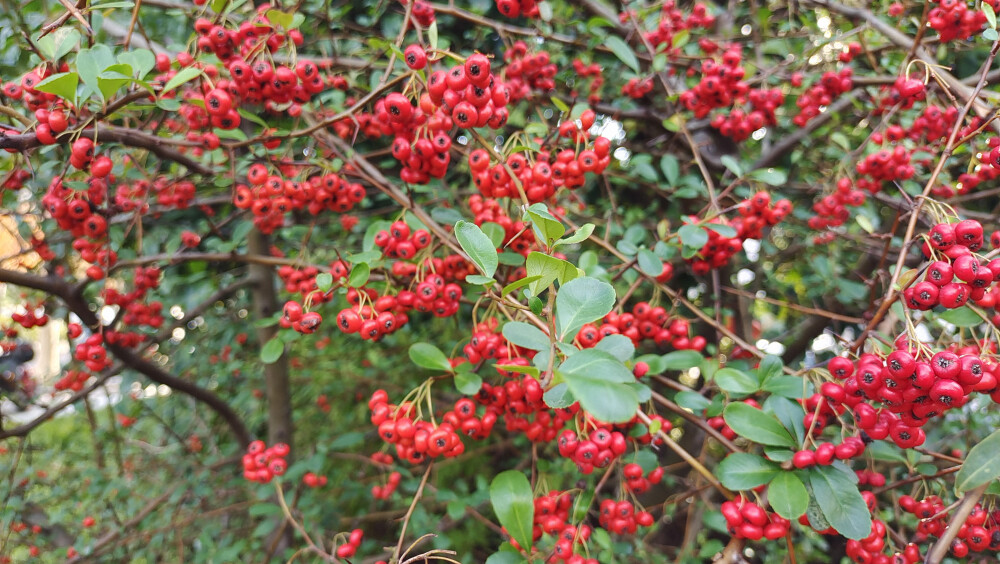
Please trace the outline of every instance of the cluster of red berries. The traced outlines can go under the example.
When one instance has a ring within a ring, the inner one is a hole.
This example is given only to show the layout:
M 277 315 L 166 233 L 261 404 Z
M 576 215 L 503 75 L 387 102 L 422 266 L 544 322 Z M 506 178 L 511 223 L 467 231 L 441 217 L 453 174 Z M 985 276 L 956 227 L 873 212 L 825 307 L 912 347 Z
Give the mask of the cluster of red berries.
M 304 299 L 308 297 L 312 303 L 324 303 L 332 300 L 334 294 L 318 292 L 318 286 L 316 282 L 316 278 L 320 271 L 316 266 L 305 266 L 301 268 L 296 268 L 290 265 L 282 265 L 277 270 L 278 276 L 284 284 L 284 291 L 293 294 L 301 294 Z M 344 261 L 337 260 L 330 264 L 330 273 L 335 281 L 347 276 L 349 268 Z
M 408 260 L 413 258 L 419 250 L 426 248 L 431 243 L 431 236 L 426 230 L 420 229 L 413 231 L 405 221 L 399 220 L 391 224 L 389 230 L 381 230 L 375 234 L 374 243 L 382 249 L 383 255 L 387 257 Z
M 765 191 L 760 191 L 750 198 L 740 203 L 738 207 L 739 217 L 733 220 L 730 225 L 738 232 L 736 238 L 741 240 L 762 238 L 764 227 L 772 227 L 784 220 L 792 210 L 792 203 L 785 198 L 772 203 L 770 194 Z
M 444 278 L 446 282 L 463 282 L 467 276 L 476 272 L 474 265 L 458 254 L 451 254 L 443 257 L 429 257 L 418 263 L 400 261 L 394 262 L 391 269 L 392 275 L 401 278 L 426 277 L 429 272 L 438 274 Z
M 248 185 L 240 184 L 236 186 L 233 197 L 234 205 L 240 209 L 250 209 L 254 217 L 254 224 L 265 233 L 271 233 L 283 224 L 285 214 L 299 210 L 305 210 L 314 215 L 318 215 L 324 211 L 330 211 L 343 214 L 350 211 L 365 198 L 366 193 L 363 185 L 346 181 L 338 175 L 333 173 L 312 176 L 303 182 L 285 179 L 277 175 L 270 175 L 266 166 L 257 162 L 249 168 L 247 175 Z
M 777 125 L 775 110 L 784 103 L 784 95 L 780 89 L 761 89 L 750 90 L 747 96 L 752 107 L 749 113 L 737 108 L 732 109 L 728 115 L 720 113 L 715 115 L 710 123 L 715 128 L 724 136 L 728 137 L 737 142 L 745 140 L 755 131 L 763 127 Z
M 574 98 L 579 97 L 582 86 L 586 83 L 588 91 L 587 100 L 589 104 L 596 104 L 600 102 L 600 91 L 603 86 L 605 80 L 603 76 L 602 69 L 597 63 L 586 64 L 578 58 L 571 61 L 575 74 L 573 88 L 570 92 L 570 96 Z
M 371 487 L 371 493 L 374 499 L 385 500 L 389 499 L 397 489 L 401 481 L 401 472 L 395 471 L 388 474 L 386 485 L 376 485 Z
M 344 333 L 350 334 L 359 333 L 362 339 L 376 341 L 384 335 L 393 333 L 408 322 L 408 317 L 404 311 L 410 309 L 403 305 L 407 300 L 408 295 L 401 292 L 399 296 L 393 296 L 389 295 L 379 296 L 375 290 L 371 288 L 356 289 L 352 288 L 347 292 L 347 298 L 351 306 L 340 311 L 337 316 L 337 326 Z
M 957 40 L 965 41 L 971 36 L 979 33 L 987 22 L 986 14 L 981 10 L 971 9 L 964 0 L 933 0 L 937 5 L 930 10 L 927 15 L 928 25 L 939 33 L 941 42 L 946 42 Z M 1000 3 L 995 0 L 985 0 L 995 9 L 1000 9 Z
M 577 433 L 570 429 L 565 429 L 559 434 L 558 443 L 558 448 L 560 455 L 576 462 L 581 473 L 589 475 L 597 468 L 606 468 L 615 460 L 625 454 L 628 442 L 625 435 L 618 431 L 612 431 L 608 426 L 597 426 L 584 438 L 578 437 Z
M 983 247 L 984 237 L 982 225 L 977 220 L 964 220 L 954 224 L 941 223 L 932 227 L 923 246 L 924 256 L 929 257 L 939 255 L 943 260 L 934 261 L 927 267 L 924 280 L 904 290 L 903 297 L 912 309 L 927 310 L 939 305 L 950 309 L 960 307 L 969 300 L 978 301 L 983 300 L 988 290 L 1000 276 L 1000 258 L 984 263 L 973 253 Z
M 850 63 L 856 57 L 863 53 L 863 46 L 857 42 L 851 42 L 842 48 L 842 52 L 838 54 L 838 61 L 845 63 Z
M 821 108 L 828 106 L 834 101 L 853 87 L 853 70 L 849 67 L 845 67 L 838 72 L 828 71 L 823 74 L 820 79 L 796 99 L 796 105 L 799 109 L 799 113 L 794 116 L 792 120 L 795 125 L 803 127 L 812 119 L 821 114 Z
M 601 325 L 585 324 L 578 333 L 576 340 L 581 347 L 587 348 L 595 346 L 608 335 L 619 334 L 626 336 L 638 347 L 644 340 L 653 340 L 658 347 L 671 347 L 677 350 L 703 350 L 708 341 L 700 335 L 690 337 L 690 322 L 681 318 L 670 319 L 665 309 L 661 306 L 652 306 L 647 302 L 637 302 L 630 312 L 619 314 L 611 312 L 604 317 Z
M 524 41 L 518 40 L 508 49 L 504 53 L 503 57 L 506 64 L 503 71 L 503 75 L 510 94 L 510 101 L 515 102 L 528 98 L 533 90 L 546 92 L 555 89 L 555 82 L 554 78 L 558 70 L 557 66 L 552 62 L 549 53 L 543 51 L 531 52 Z
M 659 484 L 662 480 L 664 473 L 664 469 L 658 466 L 646 474 L 638 463 L 628 463 L 623 468 L 623 475 L 625 479 L 625 487 L 631 492 L 638 495 L 647 492 L 652 485 Z
M 838 180 L 835 191 L 814 203 L 812 209 L 815 215 L 809 218 L 808 223 L 809 227 L 815 230 L 819 230 L 843 225 L 850 217 L 850 211 L 846 208 L 862 206 L 867 198 L 865 192 L 854 187 L 850 179 L 845 177 Z
M 759 505 L 740 496 L 739 500 L 729 500 L 721 504 L 720 510 L 726 522 L 727 529 L 735 538 L 755 541 L 765 538 L 769 540 L 775 540 L 788 534 L 791 525 L 790 521 L 775 513 L 768 512 Z
M 856 363 L 844 357 L 836 357 L 829 362 L 830 374 L 844 383 L 828 382 L 821 389 L 823 395 L 832 406 L 843 405 L 853 409 L 857 426 L 873 439 L 883 440 L 889 437 L 900 448 L 910 448 L 922 445 L 926 436 L 921 428 L 926 422 L 950 409 L 964 405 L 973 391 L 992 392 L 997 388 L 997 381 L 993 373 L 995 367 L 966 350 L 938 352 L 932 355 L 923 346 L 919 350 L 910 346 L 904 336 L 897 340 L 897 348 L 884 359 L 872 353 L 864 353 Z M 877 409 L 864 400 L 882 405 L 883 409 Z
M 915 170 L 911 163 L 912 152 L 901 145 L 897 145 L 891 149 L 883 149 L 868 155 L 861 161 L 856 164 L 856 171 L 860 177 L 857 181 L 857 186 L 874 194 L 880 192 L 885 182 L 897 182 L 909 179 L 915 174 Z
M 953 557 L 964 558 L 971 552 L 995 551 L 1000 550 L 1000 514 L 996 511 L 990 512 L 983 508 L 981 504 L 976 504 L 964 522 L 960 525 L 955 540 L 950 547 Z M 905 494 L 899 498 L 898 505 L 902 510 L 915 516 L 919 521 L 917 528 L 917 542 L 922 542 L 932 537 L 940 537 L 949 526 L 949 510 L 939 496 L 931 495 L 919 501 Z
M 579 555 L 575 554 L 575 546 L 585 545 L 590 538 L 592 531 L 589 525 L 582 524 L 578 527 L 570 523 L 570 511 L 573 504 L 573 496 L 568 492 L 553 490 L 534 499 L 533 538 L 534 543 L 540 541 L 545 534 L 551 535 L 557 540 L 552 550 L 552 557 L 553 561 L 577 564 L 596 564 L 596 559 L 585 559 Z M 516 546 L 516 541 L 511 540 Z
M 639 526 L 646 527 L 652 526 L 655 521 L 652 515 L 647 511 L 636 511 L 636 507 L 628 500 L 615 501 L 609 498 L 601 501 L 599 508 L 599 524 L 606 529 L 618 535 L 630 535 L 635 534 Z
M 58 67 L 52 64 L 44 64 L 24 74 L 19 81 L 10 81 L 3 84 L 2 91 L 3 95 L 13 100 L 22 100 L 29 111 L 34 111 L 41 108 L 51 107 L 59 98 L 54 94 L 43 92 L 36 89 L 37 85 L 47 78 L 58 72 L 70 72 L 68 63 L 64 62 Z
M 792 462 L 795 468 L 802 469 L 814 466 L 829 466 L 836 460 L 848 460 L 863 454 L 865 447 L 863 440 L 859 437 L 847 437 L 840 444 L 836 446 L 829 442 L 824 442 L 817 445 L 815 450 L 803 449 L 796 452 L 792 458 Z
M 283 475 L 287 469 L 287 464 L 285 460 L 290 451 L 289 445 L 282 443 L 278 443 L 268 448 L 263 440 L 255 440 L 248 445 L 247 452 L 242 456 L 243 475 L 246 480 L 265 484 L 270 482 L 274 477 Z
M 509 18 L 515 18 L 522 16 L 529 18 L 537 18 L 539 15 L 539 9 L 536 0 L 495 0 L 496 7 L 501 14 Z
M 360 545 L 363 538 L 363 531 L 360 529 L 353 529 L 348 537 L 348 542 L 345 543 L 338 546 L 336 550 L 336 556 L 339 558 L 351 558 L 355 555 L 357 550 Z
M 706 117 L 713 109 L 727 107 L 746 96 L 750 86 L 744 81 L 745 69 L 741 66 L 742 58 L 742 48 L 737 45 L 731 45 L 723 52 L 719 61 L 712 59 L 703 61 L 701 65 L 701 79 L 695 87 L 682 93 L 679 98 L 681 104 L 690 111 L 699 119 Z
M 303 484 L 310 488 L 318 488 L 327 485 L 328 481 L 327 477 L 324 475 L 318 475 L 312 472 L 307 472 L 303 477 Z
M 436 15 L 432 5 L 428 2 L 424 0 L 413 0 L 412 17 L 420 25 L 424 27 L 428 27 L 435 21 Z M 409 0 L 399 0 L 400 4 L 405 6 L 409 4 Z
M 279 325 L 283 328 L 291 328 L 300 333 L 307 334 L 311 334 L 315 332 L 322 323 L 322 317 L 318 312 L 312 311 L 305 311 L 302 305 L 295 301 L 287 301 L 283 307 L 283 314 L 279 321 Z
M 68 390 L 75 392 L 81 391 L 92 374 L 84 371 L 72 370 L 67 370 L 65 374 L 53 384 L 54 389 L 59 391 Z
M 511 433 L 522 432 L 527 439 L 533 442 L 549 442 L 555 439 L 561 428 L 579 412 L 579 405 L 575 403 L 567 408 L 551 409 L 543 400 L 544 390 L 538 380 L 530 375 L 522 375 L 498 369 L 501 375 L 511 378 L 502 384 L 492 385 L 485 382 L 476 397 L 478 402 L 487 406 L 487 411 L 503 415 L 506 430 Z M 520 356 L 503 361 L 505 365 L 529 365 L 528 360 Z
M 926 91 L 924 83 L 922 81 L 904 76 L 899 76 L 891 85 L 887 87 L 888 93 L 879 102 L 879 111 L 882 112 L 886 111 L 890 108 L 897 107 L 902 110 L 906 110 L 912 108 L 917 101 L 923 101 L 926 97 Z
M 634 99 L 641 99 L 653 90 L 653 81 L 651 77 L 633 77 L 628 79 L 621 89 L 621 93 Z
M 42 304 L 35 304 L 27 303 L 23 305 L 24 313 L 11 313 L 10 320 L 26 329 L 30 329 L 34 327 L 43 327 L 48 323 L 49 319 Z
M 666 45 L 672 50 L 676 34 L 683 30 L 692 30 L 697 28 L 710 29 L 715 25 L 715 17 L 709 11 L 706 5 L 701 3 L 695 3 L 689 15 L 679 9 L 675 0 L 667 0 L 662 3 L 660 18 L 656 29 L 645 33 L 646 38 L 653 46 Z M 618 16 L 622 24 L 629 23 L 632 16 L 627 13 L 623 13 Z
M 104 338 L 99 332 L 90 336 L 85 340 L 77 345 L 74 352 L 74 359 L 84 363 L 88 370 L 92 372 L 100 372 L 111 365 L 111 360 L 107 357 L 107 352 L 104 346 Z
M 715 217 L 709 222 L 705 224 L 708 235 L 708 240 L 697 253 L 686 261 L 691 267 L 693 273 L 701 276 L 706 275 L 713 270 L 725 266 L 733 256 L 743 248 L 743 241 L 739 236 L 729 237 L 721 235 L 718 231 L 711 229 L 711 224 L 724 225 L 732 227 L 726 219 L 721 217 Z
M 484 223 L 490 222 L 500 225 L 505 231 L 503 248 L 526 256 L 535 244 L 535 237 L 532 229 L 526 229 L 526 223 L 520 220 L 513 220 L 495 199 L 486 198 L 476 193 L 469 197 L 469 207 L 474 216 L 474 223 L 481 228 Z
M 438 425 L 422 420 L 415 420 L 415 407 L 407 402 L 400 406 L 388 403 L 388 393 L 381 389 L 374 392 L 368 404 L 371 411 L 371 423 L 377 427 L 380 438 L 386 442 L 395 446 L 398 458 L 419 465 L 427 460 L 442 457 L 451 458 L 464 453 L 465 446 L 456 430 L 451 424 L 442 422 Z

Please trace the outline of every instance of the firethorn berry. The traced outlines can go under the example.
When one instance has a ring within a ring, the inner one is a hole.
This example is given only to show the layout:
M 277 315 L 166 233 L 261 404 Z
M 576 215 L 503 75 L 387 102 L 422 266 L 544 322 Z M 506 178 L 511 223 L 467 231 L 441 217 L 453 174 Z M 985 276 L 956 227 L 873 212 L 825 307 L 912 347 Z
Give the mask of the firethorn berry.
M 404 52 L 404 59 L 407 66 L 412 69 L 416 70 L 420 70 L 426 67 L 428 61 L 426 53 L 421 45 L 414 44 L 407 47 Z

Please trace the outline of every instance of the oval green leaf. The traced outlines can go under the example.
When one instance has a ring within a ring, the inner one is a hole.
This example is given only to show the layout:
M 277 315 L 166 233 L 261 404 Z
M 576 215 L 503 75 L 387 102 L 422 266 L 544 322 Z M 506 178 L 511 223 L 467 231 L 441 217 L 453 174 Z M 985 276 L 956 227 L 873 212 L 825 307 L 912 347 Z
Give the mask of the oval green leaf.
M 737 452 L 729 455 L 720 463 L 716 471 L 716 475 L 721 483 L 727 488 L 734 490 L 748 490 L 769 482 L 778 475 L 782 473 L 780 466 L 776 463 L 765 459 L 758 455 L 747 453 Z
M 776 513 L 789 520 L 794 520 L 806 512 L 809 502 L 809 495 L 802 480 L 793 472 L 784 471 L 777 475 L 770 483 L 768 487 L 768 501 Z
M 739 402 L 730 404 L 724 409 L 723 416 L 725 421 L 738 435 L 760 444 L 774 446 L 783 446 L 791 448 L 797 447 L 796 443 L 789 432 L 775 417 L 745 403 Z
M 758 391 L 759 388 L 757 380 L 749 374 L 729 367 L 725 367 L 717 371 L 714 377 L 715 383 L 723 390 L 731 395 L 743 397 Z
M 988 437 L 971 448 L 962 466 L 957 474 L 955 484 L 955 490 L 957 494 L 973 489 L 1000 477 L 1000 429 L 991 433 Z
M 809 469 L 810 483 L 814 497 L 823 515 L 830 525 L 842 535 L 850 539 L 859 540 L 866 538 L 871 532 L 871 516 L 856 483 L 844 472 L 833 466 L 820 466 Z
M 427 343 L 414 343 L 409 349 L 409 355 L 412 361 L 417 365 L 424 368 L 449 372 L 452 371 L 452 367 L 446 355 L 434 345 Z
M 614 288 L 609 284 L 590 277 L 583 277 L 569 281 L 559 289 L 556 299 L 556 324 L 560 340 L 571 340 L 583 325 L 601 318 L 611 311 L 615 304 L 616 296 Z
M 522 472 L 515 470 L 508 470 L 497 475 L 493 480 L 490 487 L 490 499 L 499 522 L 524 550 L 530 551 L 533 538 L 532 530 L 534 513 L 534 506 L 531 486 L 528 480 Z
M 455 234 L 462 248 L 485 276 L 492 277 L 495 273 L 498 266 L 498 256 L 496 248 L 488 236 L 477 226 L 472 222 L 460 221 L 455 224 Z

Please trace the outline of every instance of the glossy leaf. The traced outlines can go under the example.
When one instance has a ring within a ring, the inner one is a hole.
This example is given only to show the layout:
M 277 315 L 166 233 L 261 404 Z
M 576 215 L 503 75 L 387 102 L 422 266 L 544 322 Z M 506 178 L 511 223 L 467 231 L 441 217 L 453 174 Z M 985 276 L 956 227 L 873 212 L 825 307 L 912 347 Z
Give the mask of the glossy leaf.
M 958 494 L 975 488 L 1000 477 L 1000 429 L 992 433 L 983 440 L 971 448 L 955 479 L 955 490 Z
M 856 483 L 844 472 L 833 466 L 818 466 L 809 469 L 809 479 L 813 495 L 825 518 L 835 530 L 849 539 L 862 540 L 871 533 L 871 516 Z
M 498 256 L 496 248 L 486 234 L 477 226 L 473 223 L 462 221 L 456 223 L 454 231 L 461 247 L 484 275 L 490 277 L 494 275 L 498 266 Z
M 716 470 L 716 476 L 725 487 L 734 490 L 748 490 L 769 482 L 776 476 L 782 473 L 780 465 L 755 454 L 738 452 L 729 454 L 725 459 L 723 459 Z
M 446 355 L 434 345 L 427 343 L 415 343 L 409 347 L 409 355 L 412 361 L 418 366 L 429 369 L 449 372 L 453 369 Z
M 499 522 L 524 550 L 530 550 L 533 538 L 532 530 L 534 515 L 534 507 L 532 489 L 528 480 L 522 472 L 515 470 L 508 470 L 497 475 L 493 480 L 490 486 L 490 500 Z
M 547 349 L 551 346 L 550 337 L 533 325 L 523 322 L 515 322 L 507 322 L 502 329 L 503 337 L 515 345 L 532 350 L 538 351 Z
M 602 318 L 613 309 L 616 299 L 615 289 L 610 284 L 588 277 L 584 277 L 572 280 L 563 285 L 558 291 L 556 299 L 556 326 L 560 340 L 571 340 L 583 325 Z
M 605 38 L 604 45 L 615 54 L 615 56 L 636 73 L 640 72 L 638 60 L 632 48 L 622 39 L 615 35 L 610 35 Z
M 742 402 L 736 402 L 728 405 L 723 412 L 724 421 L 739 435 L 760 444 L 795 448 L 797 444 L 784 426 L 773 416 Z
M 790 520 L 796 519 L 807 511 L 809 501 L 809 495 L 802 480 L 793 472 L 786 471 L 778 474 L 770 483 L 768 487 L 768 500 L 773 510 L 781 516 Z

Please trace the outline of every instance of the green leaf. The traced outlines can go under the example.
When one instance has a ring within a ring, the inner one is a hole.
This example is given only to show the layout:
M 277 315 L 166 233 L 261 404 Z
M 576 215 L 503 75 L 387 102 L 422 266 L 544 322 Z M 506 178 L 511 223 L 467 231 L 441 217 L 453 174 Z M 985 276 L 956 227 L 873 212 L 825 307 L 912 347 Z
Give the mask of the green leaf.
M 468 371 L 456 371 L 454 378 L 454 384 L 459 392 L 466 395 L 473 395 L 479 392 L 482 387 L 482 378 L 474 372 Z
M 539 277 L 529 285 L 532 295 L 537 296 L 544 291 L 557 279 L 562 286 L 579 276 L 579 270 L 571 263 L 533 250 L 528 256 L 525 263 L 527 277 Z
M 758 383 L 754 377 L 744 372 L 729 367 L 725 367 L 717 371 L 714 377 L 715 383 L 723 390 L 733 396 L 741 397 L 749 395 L 758 391 Z
M 810 384 L 801 377 L 789 376 L 780 376 L 769 379 L 762 389 L 764 391 L 781 396 L 794 399 L 801 399 L 806 398 L 812 395 L 812 389 Z
M 986 2 L 982 2 L 982 9 L 990 28 L 996 29 L 997 25 L 996 13 L 991 5 Z
M 638 266 L 647 275 L 655 277 L 663 273 L 663 263 L 654 252 L 646 248 L 642 248 L 638 250 L 637 258 Z
M 664 364 L 664 370 L 682 371 L 686 371 L 694 367 L 700 367 L 704 359 L 700 352 L 692 350 L 678 350 L 662 355 L 661 359 Z
M 53 75 L 45 79 L 37 84 L 36 89 L 43 92 L 53 94 L 70 102 L 75 105 L 77 100 L 77 87 L 79 83 L 79 75 L 74 72 L 67 72 Z
M 554 409 L 567 408 L 577 401 L 569 390 L 568 384 L 561 382 L 544 393 L 543 399 L 547 406 Z
M 676 186 L 678 180 L 680 176 L 680 168 L 678 159 L 674 155 L 667 153 L 661 157 L 660 166 L 666 180 L 672 186 Z
M 318 290 L 325 293 L 331 289 L 333 284 L 333 278 L 331 274 L 327 272 L 322 272 L 317 275 L 315 279 L 317 286 Z
M 270 9 L 266 11 L 265 15 L 270 22 L 278 25 L 287 30 L 292 29 L 293 19 L 293 14 L 280 11 L 276 9 Z
M 700 414 L 711 405 L 710 401 L 699 393 L 692 391 L 682 390 L 675 395 L 674 402 L 684 408 L 689 409 L 696 414 Z
M 418 366 L 429 369 L 451 372 L 452 367 L 446 355 L 434 345 L 427 343 L 419 342 L 410 346 L 409 351 L 410 359 Z
M 819 466 L 809 469 L 809 481 L 816 501 L 829 524 L 842 535 L 850 539 L 859 540 L 866 538 L 871 532 L 871 517 L 866 504 L 855 483 L 843 472 L 832 466 Z
M 743 174 L 742 168 L 739 163 L 737 159 L 732 156 L 727 154 L 728 155 L 723 155 L 720 159 L 722 163 L 733 175 L 740 178 Z
M 749 173 L 749 177 L 773 186 L 784 186 L 787 182 L 787 174 L 785 171 L 776 169 L 758 169 Z
M 760 444 L 774 446 L 783 446 L 796 449 L 797 444 L 784 426 L 773 416 L 742 402 L 728 404 L 723 413 L 724 421 L 739 435 Z
M 505 296 L 537 280 L 541 279 L 541 275 L 524 277 L 503 287 L 501 295 Z
M 200 68 L 192 67 L 187 67 L 177 72 L 164 86 L 160 93 L 161 95 L 170 91 L 188 82 L 201 75 L 203 72 Z
M 559 98 L 556 96 L 551 96 L 550 99 L 553 104 L 559 111 L 564 113 L 570 111 L 569 106 Z
M 117 60 L 121 63 L 126 64 L 133 69 L 133 75 L 135 78 L 142 79 L 155 67 L 155 55 L 150 49 L 137 49 L 119 54 Z
M 276 337 L 270 340 L 261 348 L 260 355 L 260 360 L 265 364 L 271 364 L 275 362 L 280 358 L 284 351 L 284 342 Z
M 793 472 L 786 471 L 781 473 L 772 480 L 768 487 L 768 500 L 773 510 L 781 516 L 789 520 L 794 520 L 806 512 L 809 504 L 809 495 L 802 480 Z
M 115 63 L 115 58 L 110 48 L 107 45 L 99 44 L 91 48 L 85 48 L 80 50 L 77 55 L 76 62 L 76 68 L 82 82 L 93 92 L 100 94 L 98 83 L 98 77 L 103 70 Z
M 803 420 L 805 413 L 801 405 L 797 402 L 782 396 L 776 395 L 772 395 L 765 400 L 763 407 L 765 412 L 774 414 L 783 425 L 788 429 L 792 430 L 796 445 L 802 444 L 805 436 L 805 430 Z
M 472 222 L 460 221 L 455 224 L 455 234 L 462 248 L 485 276 L 492 277 L 495 273 L 498 266 L 498 255 L 495 247 L 487 235 L 477 226 Z
M 355 265 L 352 268 L 348 278 L 348 287 L 357 288 L 364 286 L 368 282 L 370 274 L 370 266 L 366 263 L 362 262 Z
M 432 51 L 438 48 L 438 29 L 437 24 L 435 19 L 428 27 L 428 45 Z
M 956 495 L 968 491 L 1000 477 L 1000 430 L 992 432 L 988 437 L 971 448 L 962 466 L 956 476 L 955 485 Z
M 158 98 L 155 103 L 157 107 L 168 112 L 175 112 L 179 110 L 181 106 L 181 102 L 179 100 L 172 98 Z
M 499 522 L 524 550 L 530 551 L 533 538 L 532 530 L 534 517 L 534 507 L 532 489 L 528 480 L 522 472 L 515 470 L 508 470 L 497 475 L 493 480 L 490 486 L 490 500 Z
M 611 50 L 616 56 L 620 60 L 638 74 L 640 71 L 639 64 L 636 56 L 632 48 L 619 37 L 615 35 L 611 35 L 605 38 L 604 46 Z
M 757 369 L 757 377 L 760 384 L 764 386 L 771 378 L 782 375 L 784 365 L 780 357 L 775 355 L 767 354 L 760 362 Z
M 527 564 L 528 561 L 519 553 L 515 551 L 502 551 L 494 553 L 487 558 L 485 564 Z M 463 507 L 463 515 L 464 513 L 464 505 Z M 436 24 L 436 21 L 431 24 Z M 505 542 L 505 546 L 508 546 Z
M 938 315 L 939 318 L 958 327 L 974 327 L 984 323 L 983 318 L 967 305 L 957 308 L 948 310 Z
M 103 70 L 97 78 L 98 88 L 105 100 L 108 99 L 120 89 L 127 84 L 133 81 L 132 76 L 134 71 L 130 65 L 124 64 L 116 64 L 110 66 Z
M 530 219 L 534 231 L 539 240 L 544 242 L 546 246 L 550 246 L 557 240 L 562 237 L 566 230 L 565 226 L 549 212 L 547 207 L 541 203 L 537 203 L 528 207 L 524 215 Z
M 81 39 L 81 34 L 75 27 L 69 26 L 64 26 L 43 37 L 36 37 L 34 41 L 38 49 L 46 58 L 54 61 L 59 59 L 74 49 Z
M 593 348 L 602 351 L 609 353 L 621 362 L 628 362 L 633 356 L 635 352 L 635 347 L 631 339 L 620 334 L 612 334 L 601 339 Z
M 639 400 L 636 391 L 627 384 L 608 381 L 604 374 L 594 373 L 582 373 L 565 376 L 565 382 L 573 396 L 578 400 L 581 408 L 599 421 L 610 423 L 624 423 L 629 421 L 634 417 L 639 406 Z
M 635 378 L 631 371 L 625 366 L 623 362 L 610 353 L 596 348 L 582 350 L 566 359 L 558 368 L 559 372 L 565 377 L 581 375 L 588 375 L 599 374 L 605 381 L 617 383 L 628 383 L 635 382 Z
M 709 235 L 706 229 L 701 226 L 693 224 L 689 224 L 682 226 L 677 232 L 684 247 L 691 249 L 700 250 L 709 241 Z
M 557 240 L 552 246 L 553 249 L 558 246 L 579 243 L 589 238 L 592 234 L 595 228 L 594 224 L 590 223 L 586 223 L 578 228 L 572 235 Z
M 492 285 L 495 281 L 493 278 L 476 274 L 474 275 L 467 275 L 465 279 L 466 283 L 474 285 Z
M 213 0 L 211 6 L 212 10 L 216 13 L 222 13 L 225 9 L 229 2 L 229 0 Z
M 549 336 L 533 325 L 523 322 L 507 322 L 502 329 L 502 335 L 510 342 L 520 347 L 538 351 L 549 349 L 551 345 Z
M 996 29 L 992 28 L 988 28 L 983 31 L 982 36 L 986 39 L 990 41 L 997 41 L 998 38 L 1000 38 L 1000 35 Z
M 490 240 L 496 248 L 502 247 L 506 234 L 504 228 L 498 224 L 493 222 L 484 222 L 480 227 L 483 232 Z
M 734 238 L 737 234 L 736 230 L 732 226 L 722 224 L 709 222 L 702 225 L 705 228 L 715 232 L 724 237 L 730 238 Z
M 593 278 L 585 277 L 572 280 L 562 286 L 556 296 L 556 325 L 560 340 L 570 341 L 583 325 L 604 317 L 614 307 L 616 296 L 614 288 L 609 284 Z
M 779 464 L 765 459 L 758 455 L 747 453 L 732 453 L 722 460 L 716 470 L 716 476 L 725 487 L 732 490 L 748 490 L 767 483 L 782 472 Z

